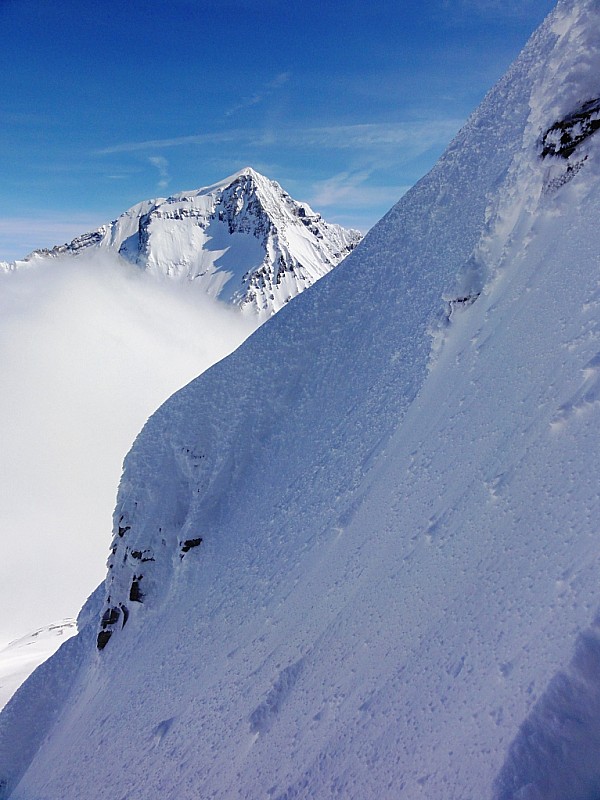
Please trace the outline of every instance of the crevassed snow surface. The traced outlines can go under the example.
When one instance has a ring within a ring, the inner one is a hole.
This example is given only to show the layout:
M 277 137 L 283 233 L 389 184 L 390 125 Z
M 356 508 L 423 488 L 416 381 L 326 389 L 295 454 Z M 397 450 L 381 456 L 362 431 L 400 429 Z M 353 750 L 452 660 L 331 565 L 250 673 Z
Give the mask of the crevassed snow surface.
M 76 633 L 76 625 L 75 620 L 63 620 L 30 633 L 11 642 L 0 650 L 0 709 L 4 707 L 16 690 L 33 671 L 56 651 L 61 644 Z
M 81 634 L 43 666 L 46 694 L 35 672 L 0 716 L 0 774 L 13 800 L 135 797 L 188 798 L 429 798 L 449 800 L 596 800 L 600 786 L 600 624 L 599 487 L 597 477 L 600 400 L 600 231 L 600 135 L 586 136 L 568 158 L 541 155 L 543 133 L 599 95 L 600 5 L 590 0 L 563 0 L 431 172 L 387 215 L 343 265 L 247 341 L 239 351 L 173 397 L 150 419 L 127 458 L 115 515 L 114 543 L 108 578 L 80 619 Z M 101 631 L 112 633 L 101 653 L 93 645 Z M 65 672 L 71 676 L 70 692 L 62 689 Z M 51 700 L 54 685 L 63 703 Z

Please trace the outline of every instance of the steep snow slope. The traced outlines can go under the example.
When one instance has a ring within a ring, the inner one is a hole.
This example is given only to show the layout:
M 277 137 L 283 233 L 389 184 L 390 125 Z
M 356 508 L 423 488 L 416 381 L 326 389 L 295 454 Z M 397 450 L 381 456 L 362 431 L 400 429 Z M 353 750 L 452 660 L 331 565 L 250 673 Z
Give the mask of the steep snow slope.
M 40 663 L 48 659 L 58 648 L 62 643 L 76 633 L 76 625 L 75 620 L 65 620 L 45 627 L 28 634 L 10 643 L 0 651 L 0 709 L 6 704 L 15 691 Z
M 341 267 L 265 326 L 233 355 L 170 399 L 148 422 L 127 459 L 115 515 L 113 551 L 107 581 L 83 612 L 78 635 L 41 669 L 32 676 L 0 716 L 0 771 L 10 798 L 146 797 L 179 798 L 389 798 L 594 800 L 600 788 L 599 645 L 600 567 L 597 527 L 600 499 L 596 474 L 600 400 L 600 281 L 599 277 L 600 137 L 593 131 L 600 56 L 600 4 L 588 0 L 564 0 L 427 177 L 389 213 Z M 103 778 L 90 787 L 91 772 Z
M 220 182 L 205 188 L 139 203 L 111 223 L 74 239 L 70 244 L 34 252 L 23 261 L 0 264 L 5 270 L 22 268 L 41 259 L 67 254 L 78 255 L 95 251 L 111 250 L 151 273 L 176 279 L 193 281 L 210 295 L 240 306 L 244 312 L 268 317 L 339 263 L 360 241 L 361 233 L 326 222 L 305 203 L 296 202 L 279 185 L 248 167 Z

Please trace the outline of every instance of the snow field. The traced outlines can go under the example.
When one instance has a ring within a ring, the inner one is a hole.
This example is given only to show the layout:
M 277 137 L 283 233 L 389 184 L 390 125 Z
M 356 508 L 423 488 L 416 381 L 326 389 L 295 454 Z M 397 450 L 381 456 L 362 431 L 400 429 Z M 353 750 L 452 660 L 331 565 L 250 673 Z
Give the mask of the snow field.
M 76 633 L 75 620 L 65 620 L 34 632 L 10 643 L 0 650 L 0 709 L 5 705 L 16 690 L 33 671 L 40 664 L 51 656 L 63 642 Z

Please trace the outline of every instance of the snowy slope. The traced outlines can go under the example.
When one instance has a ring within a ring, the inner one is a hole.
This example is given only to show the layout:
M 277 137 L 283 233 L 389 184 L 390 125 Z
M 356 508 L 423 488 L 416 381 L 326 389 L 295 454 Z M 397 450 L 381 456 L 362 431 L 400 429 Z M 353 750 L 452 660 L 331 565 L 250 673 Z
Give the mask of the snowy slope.
M 65 641 L 76 633 L 76 625 L 75 620 L 64 620 L 35 631 L 11 642 L 0 650 L 0 709 L 5 705 L 16 690 L 23 682 L 40 664 L 48 659 L 58 648 Z
M 452 800 L 594 800 L 600 788 L 600 550 L 597 539 L 600 498 L 597 477 L 600 395 L 600 231 L 600 138 L 594 125 L 600 55 L 600 5 L 590 0 L 563 0 L 431 172 L 378 224 L 346 262 L 250 338 L 238 351 L 170 399 L 148 422 L 126 460 L 115 516 L 114 539 L 107 580 L 79 617 L 80 633 L 28 680 L 0 717 L 0 775 L 12 800 L 136 797 L 187 798 L 420 798 Z
M 248 167 L 210 187 L 138 203 L 110 224 L 76 238 L 69 244 L 34 252 L 23 261 L 0 264 L 4 270 L 17 269 L 47 258 L 67 254 L 75 255 L 104 250 L 115 252 L 143 269 L 160 276 L 193 281 L 208 294 L 240 306 L 244 312 L 267 318 L 339 263 L 360 241 L 361 233 L 326 222 L 306 204 L 295 201 L 279 185 Z

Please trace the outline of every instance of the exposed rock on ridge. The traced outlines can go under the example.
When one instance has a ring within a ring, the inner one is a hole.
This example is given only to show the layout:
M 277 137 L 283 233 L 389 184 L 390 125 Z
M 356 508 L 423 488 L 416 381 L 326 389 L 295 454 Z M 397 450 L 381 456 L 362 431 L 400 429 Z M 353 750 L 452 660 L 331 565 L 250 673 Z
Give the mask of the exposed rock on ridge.
M 305 203 L 297 202 L 275 182 L 248 167 L 220 182 L 201 189 L 138 203 L 112 222 L 54 248 L 34 251 L 22 261 L 0 264 L 5 270 L 16 269 L 40 260 L 69 254 L 76 256 L 91 250 L 111 250 L 143 269 L 161 276 L 199 283 L 208 294 L 237 305 L 246 313 L 268 317 L 338 264 L 362 239 L 359 232 L 326 222 Z

